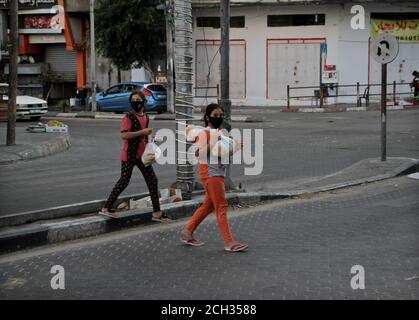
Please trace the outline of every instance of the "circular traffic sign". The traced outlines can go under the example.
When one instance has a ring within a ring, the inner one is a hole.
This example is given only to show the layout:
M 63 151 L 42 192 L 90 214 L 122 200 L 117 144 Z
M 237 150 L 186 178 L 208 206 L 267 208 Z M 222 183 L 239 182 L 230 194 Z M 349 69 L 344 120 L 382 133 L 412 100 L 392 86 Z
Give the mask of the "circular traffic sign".
M 374 60 L 375 60 L 379 63 L 383 64 L 387 64 L 393 61 L 397 57 L 399 50 L 399 46 L 398 41 L 393 35 L 385 33 L 380 34 L 373 40 L 371 48 L 371 54 Z

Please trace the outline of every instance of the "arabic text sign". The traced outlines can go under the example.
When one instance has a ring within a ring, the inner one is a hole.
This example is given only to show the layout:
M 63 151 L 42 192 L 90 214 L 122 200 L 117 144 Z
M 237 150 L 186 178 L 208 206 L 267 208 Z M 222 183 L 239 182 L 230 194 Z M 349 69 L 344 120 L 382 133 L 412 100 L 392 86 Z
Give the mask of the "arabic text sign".
M 57 0 L 18 0 L 18 8 L 21 9 L 27 9 L 50 8 L 55 5 L 57 5 Z M 4 9 L 9 8 L 9 4 L 10 0 L 0 0 L 0 9 Z
M 371 36 L 374 40 L 377 36 L 382 33 L 387 33 L 392 35 L 396 37 L 399 42 L 419 42 L 419 20 L 413 20 L 409 21 L 401 20 L 391 20 L 371 19 Z

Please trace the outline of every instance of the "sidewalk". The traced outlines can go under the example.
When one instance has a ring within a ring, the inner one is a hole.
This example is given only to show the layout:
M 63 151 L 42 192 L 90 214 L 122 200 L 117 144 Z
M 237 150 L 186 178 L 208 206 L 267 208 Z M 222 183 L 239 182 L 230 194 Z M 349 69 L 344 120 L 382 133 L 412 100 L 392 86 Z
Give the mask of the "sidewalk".
M 83 238 L 93 236 L 134 226 L 149 224 L 152 211 L 150 207 L 119 212 L 119 219 L 113 219 L 96 214 L 103 206 L 105 199 L 97 200 L 41 210 L 8 215 L 0 217 L 0 242 L 1 252 L 11 251 L 22 248 Z M 419 160 L 407 158 L 388 158 L 386 162 L 382 162 L 378 159 L 366 159 L 357 163 L 334 174 L 304 182 L 298 185 L 289 185 L 285 182 L 274 184 L 268 189 L 256 192 L 232 192 L 227 194 L 227 199 L 230 206 L 242 206 L 258 204 L 271 200 L 302 198 L 319 193 L 375 182 L 395 177 L 404 174 L 417 171 L 419 167 Z M 202 204 L 203 196 L 198 193 L 191 200 L 162 205 L 162 209 L 173 219 L 177 219 L 191 215 Z M 121 198 L 116 205 L 124 201 L 128 201 L 132 196 Z M 147 196 L 146 194 L 136 195 L 135 199 Z
M 69 133 L 48 133 L 44 132 L 36 133 L 27 132 L 25 127 L 16 127 L 16 145 L 10 146 L 6 146 L 7 123 L 0 123 L 0 165 L 13 163 L 19 161 L 24 161 L 49 156 L 69 149 L 71 145 Z
M 154 300 L 166 305 L 186 306 L 189 299 L 214 301 L 220 305 L 216 300 L 236 301 L 243 300 L 271 300 L 278 305 L 277 300 L 286 299 L 323 300 L 340 299 L 392 299 L 417 300 L 419 296 L 418 207 L 419 181 L 404 176 L 337 192 L 331 192 L 302 199 L 269 202 L 259 206 L 229 210 L 229 223 L 235 240 L 249 244 L 249 250 L 237 253 L 225 252 L 215 217 L 211 214 L 197 229 L 195 236 L 206 244 L 200 247 L 185 246 L 180 240 L 180 232 L 187 222 L 187 218 L 168 225 L 157 224 L 90 238 L 7 254 L 0 256 L 0 296 L 1 300 L 18 299 L 56 300 L 63 299 L 81 299 Z M 160 307 L 148 319 L 188 319 L 187 315 L 162 316 Z M 208 308 L 196 308 L 199 320 Z M 51 284 L 57 284 L 57 277 L 63 287 L 59 290 Z M 257 308 L 257 314 L 263 314 L 263 305 Z M 229 317 L 219 316 L 212 318 L 225 319 Z M 283 312 L 279 305 L 277 312 Z M 220 315 L 221 306 L 216 309 Z

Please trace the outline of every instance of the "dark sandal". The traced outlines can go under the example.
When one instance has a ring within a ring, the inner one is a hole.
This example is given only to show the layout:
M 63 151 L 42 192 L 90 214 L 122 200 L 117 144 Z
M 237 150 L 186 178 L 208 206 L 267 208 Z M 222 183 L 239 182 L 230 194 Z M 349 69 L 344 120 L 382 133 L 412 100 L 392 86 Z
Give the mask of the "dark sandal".
M 152 219 L 151 220 L 156 222 L 165 223 L 169 223 L 173 221 L 173 220 L 169 218 L 165 212 L 162 212 L 161 216 L 157 218 L 157 217 L 152 216 Z

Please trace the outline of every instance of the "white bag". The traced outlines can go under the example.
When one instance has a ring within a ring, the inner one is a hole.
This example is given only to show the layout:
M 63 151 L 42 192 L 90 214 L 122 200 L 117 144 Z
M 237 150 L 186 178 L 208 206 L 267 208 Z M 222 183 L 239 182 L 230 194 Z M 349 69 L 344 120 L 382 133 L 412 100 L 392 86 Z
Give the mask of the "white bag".
M 232 154 L 238 150 L 239 143 L 238 143 L 234 140 L 226 136 L 222 136 L 220 140 L 217 141 L 214 145 L 211 150 L 212 155 L 216 157 L 227 157 L 231 154 Z
M 147 166 L 156 161 L 161 155 L 161 149 L 155 143 L 155 139 L 153 139 L 151 143 L 149 141 L 146 146 L 144 152 L 142 156 L 142 161 L 145 166 Z
M 187 141 L 195 141 L 196 137 L 198 137 L 202 130 L 205 130 L 205 128 L 201 126 L 189 125 L 186 128 L 186 135 Z

